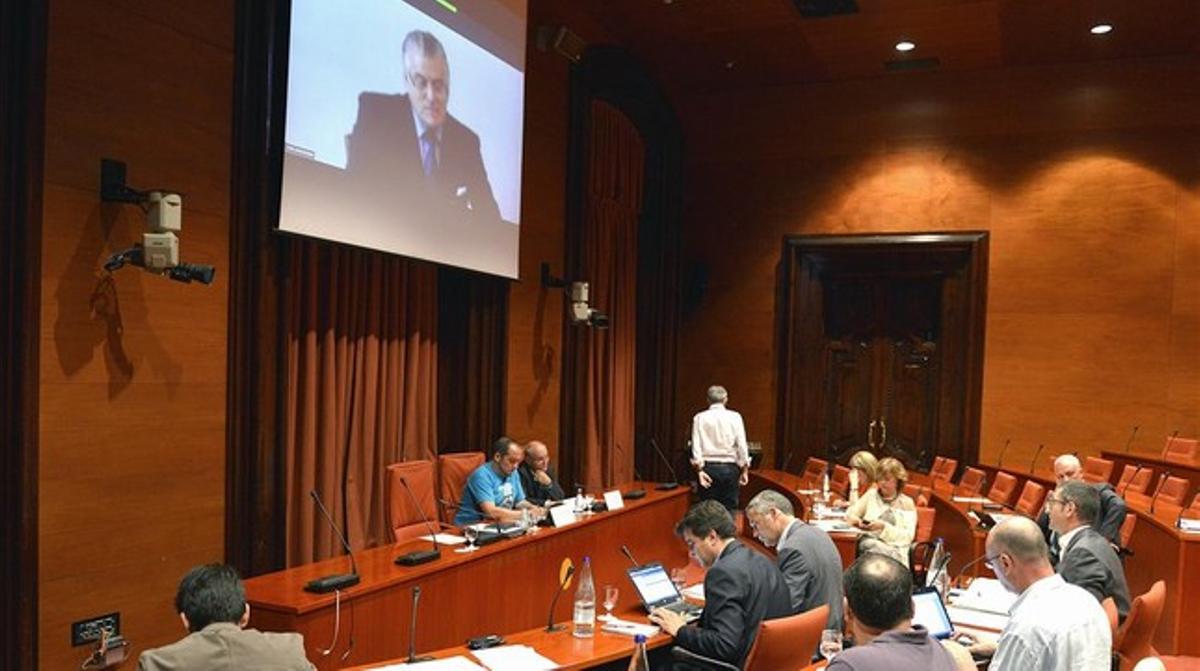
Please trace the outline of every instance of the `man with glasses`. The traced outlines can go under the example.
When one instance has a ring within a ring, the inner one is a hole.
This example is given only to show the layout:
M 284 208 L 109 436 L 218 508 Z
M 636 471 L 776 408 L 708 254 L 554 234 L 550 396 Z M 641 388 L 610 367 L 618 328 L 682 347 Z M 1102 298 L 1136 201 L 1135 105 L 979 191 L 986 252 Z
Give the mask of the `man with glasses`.
M 707 571 L 704 582 L 705 606 L 698 624 L 685 626 L 685 618 L 676 612 L 661 608 L 651 613 L 649 619 L 674 638 L 677 647 L 700 657 L 740 666 L 752 645 L 761 621 L 790 615 L 790 604 L 787 586 L 777 568 L 765 557 L 736 541 L 734 520 L 723 505 L 712 499 L 693 505 L 675 529 L 687 545 L 690 553 Z
M 1023 517 L 1011 517 L 991 528 L 986 541 L 987 563 L 1005 588 L 1019 595 L 1010 610 L 1010 617 L 996 644 L 977 644 L 970 649 L 977 654 L 995 653 L 989 667 L 992 671 L 1108 671 L 1111 663 L 1111 632 L 1107 617 L 1096 599 L 1080 587 L 1067 583 L 1050 565 L 1046 542 L 1035 522 Z
M 1116 546 L 1120 547 L 1120 528 L 1124 521 L 1127 509 L 1125 502 L 1108 482 L 1087 484 L 1097 491 L 1099 499 L 1099 508 L 1095 519 L 1091 524 L 1103 537 Z M 1078 457 L 1072 454 L 1058 456 L 1054 463 L 1054 470 L 1056 481 L 1060 485 L 1068 481 L 1083 482 L 1083 469 Z M 1057 534 L 1051 529 L 1047 512 L 1043 511 L 1038 519 L 1038 524 L 1050 547 L 1052 561 L 1058 562 L 1058 549 Z
M 380 191 L 375 196 L 402 203 L 408 209 L 399 216 L 416 216 L 418 212 L 430 215 L 432 224 L 450 225 L 464 221 L 480 223 L 500 222 L 500 215 L 482 160 L 479 137 L 448 112 L 451 78 L 447 55 L 441 42 L 428 31 L 413 30 L 405 36 L 401 47 L 407 94 L 364 92 L 359 97 L 358 115 L 353 131 L 347 138 L 347 170 L 357 178 L 363 178 Z
M 793 504 L 781 493 L 768 489 L 756 494 L 745 508 L 746 519 L 756 535 L 765 545 L 776 549 L 778 566 L 789 589 L 792 613 L 802 613 L 827 603 L 830 607 L 826 628 L 841 630 L 843 626 L 842 612 L 843 598 L 841 574 L 842 570 L 840 554 L 828 533 L 795 518 Z
M 1082 587 L 1100 601 L 1110 597 L 1114 599 L 1120 620 L 1124 620 L 1130 608 L 1130 596 L 1121 562 L 1109 541 L 1091 527 L 1098 513 L 1100 497 L 1094 488 L 1080 481 L 1067 480 L 1045 502 L 1050 528 L 1056 533 L 1060 556 L 1056 570 L 1067 582 Z

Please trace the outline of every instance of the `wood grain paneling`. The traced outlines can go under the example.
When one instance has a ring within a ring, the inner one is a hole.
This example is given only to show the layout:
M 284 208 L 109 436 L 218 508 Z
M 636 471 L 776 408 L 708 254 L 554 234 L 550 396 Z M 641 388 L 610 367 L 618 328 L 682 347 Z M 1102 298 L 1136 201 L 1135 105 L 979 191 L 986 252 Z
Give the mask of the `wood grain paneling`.
M 231 101 L 233 67 L 233 2 L 207 3 L 85 0 L 52 6 L 49 19 L 41 334 L 39 529 L 39 659 L 41 668 L 77 668 L 85 651 L 69 647 L 70 622 L 116 610 L 136 651 L 174 641 L 182 634 L 171 604 L 179 577 L 197 563 L 224 559 L 226 322 Z M 101 205 L 96 190 L 101 156 L 127 161 L 129 183 L 136 188 L 170 188 L 184 194 L 182 260 L 216 265 L 216 282 L 210 286 L 180 284 L 127 267 L 108 278 L 98 269 L 106 256 L 139 240 L 145 218 L 134 206 Z
M 696 390 L 715 380 L 730 388 L 731 403 L 746 415 L 749 434 L 773 450 L 776 430 L 769 412 L 779 383 L 772 379 L 777 346 L 763 316 L 773 315 L 779 242 L 787 234 L 987 229 L 992 241 L 987 322 L 981 460 L 991 462 L 1006 438 L 1013 438 L 1006 461 L 1026 463 L 1043 441 L 1047 454 L 1121 447 L 1133 424 L 1143 427 L 1137 442 L 1158 445 L 1172 429 L 1195 435 L 1200 409 L 1200 337 L 1197 331 L 1196 223 L 1200 205 L 1200 59 L 1180 57 L 1097 64 L 917 75 L 908 78 L 750 90 L 732 107 L 725 98 L 696 96 L 680 104 L 691 152 L 685 218 L 685 264 L 708 269 L 709 283 L 698 310 L 687 316 L 680 345 L 679 410 L 692 410 Z

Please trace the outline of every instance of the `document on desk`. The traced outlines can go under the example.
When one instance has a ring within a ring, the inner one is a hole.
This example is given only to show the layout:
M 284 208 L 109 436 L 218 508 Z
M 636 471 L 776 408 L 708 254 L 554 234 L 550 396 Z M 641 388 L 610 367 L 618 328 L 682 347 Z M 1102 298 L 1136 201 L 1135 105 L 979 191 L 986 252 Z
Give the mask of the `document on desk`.
M 1185 519 L 1181 518 L 1179 521 L 1179 528 L 1186 533 L 1200 533 L 1200 520 L 1192 519 Z
M 1017 595 L 1007 590 L 997 579 L 989 578 L 976 578 L 970 583 L 969 587 L 953 597 L 953 605 L 958 608 L 1005 616 L 1006 617 L 1016 600 Z
M 473 651 L 472 654 L 491 671 L 551 671 L 560 667 L 557 663 L 541 655 L 533 647 L 522 645 L 508 645 Z
M 458 545 L 464 543 L 465 539 L 464 537 L 451 534 L 438 533 L 436 536 L 437 542 L 442 545 Z M 421 541 L 422 540 L 433 542 L 434 538 L 430 535 L 420 536 Z
M 681 590 L 681 594 L 686 598 L 698 601 L 705 601 L 704 584 L 705 583 L 701 582 L 685 588 Z
M 371 671 L 404 671 L 420 669 L 422 671 L 487 671 L 464 656 L 455 656 L 449 658 L 432 660 L 425 662 L 410 664 L 404 663 L 372 668 Z
M 828 533 L 836 533 L 859 534 L 863 531 L 841 520 L 813 520 L 810 524 Z
M 953 606 L 948 606 L 947 611 L 952 623 L 957 627 L 966 627 L 997 631 L 1002 631 L 1009 621 L 1008 615 L 975 610 Z

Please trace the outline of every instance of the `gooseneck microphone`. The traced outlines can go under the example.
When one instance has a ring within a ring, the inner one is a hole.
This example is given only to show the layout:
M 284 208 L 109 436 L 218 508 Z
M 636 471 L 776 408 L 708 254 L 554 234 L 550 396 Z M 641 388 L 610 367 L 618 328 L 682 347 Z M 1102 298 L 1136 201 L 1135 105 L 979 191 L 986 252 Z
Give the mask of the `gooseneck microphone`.
M 410 664 L 429 661 L 435 659 L 431 656 L 416 656 L 415 652 L 416 648 L 415 636 L 416 635 L 418 608 L 421 591 L 421 587 L 418 585 L 413 587 L 411 610 L 411 618 L 409 636 L 409 646 L 408 657 L 405 663 Z
M 1038 448 L 1031 463 L 1030 471 L 1030 475 L 1036 475 L 1036 466 L 1038 459 L 1040 455 L 1044 449 L 1044 444 L 1039 444 Z
M 635 569 L 641 565 L 634 557 L 631 552 L 626 545 L 621 545 L 620 551 L 631 563 Z
M 1002 468 L 1003 458 L 1007 448 L 1011 442 L 1011 438 L 1007 438 L 999 454 L 997 462 L 997 468 Z
M 341 542 L 349 557 L 352 571 L 348 574 L 329 575 L 312 580 L 305 585 L 304 590 L 313 593 L 327 593 L 331 591 L 340 590 L 360 583 L 355 560 L 349 544 L 339 528 L 335 523 L 314 488 L 309 493 L 322 514 Z
M 1129 488 L 1133 483 L 1138 475 L 1144 468 L 1144 466 L 1140 464 L 1137 464 L 1134 472 L 1129 481 L 1128 480 L 1125 485 L 1121 490 L 1120 495 L 1123 499 L 1126 493 Z
M 401 484 L 431 535 L 433 548 L 428 550 L 413 551 L 400 556 L 395 559 L 395 564 L 406 566 L 415 566 L 439 559 L 441 555 L 437 537 L 437 528 L 433 526 L 409 485 L 405 477 L 400 477 Z
M 1168 438 L 1166 442 L 1163 450 L 1162 455 L 1165 458 L 1167 455 L 1173 442 L 1174 442 L 1179 433 L 1177 428 Z
M 978 557 L 965 564 L 955 575 L 953 580 L 950 586 L 957 586 L 961 578 L 969 568 L 983 561 L 988 559 L 986 553 Z
M 1153 516 L 1155 509 L 1155 505 L 1159 496 L 1166 485 L 1168 480 L 1172 475 L 1171 471 L 1168 468 L 1163 474 L 1158 487 L 1155 492 L 1154 496 L 1152 497 L 1149 509 L 1149 514 Z
M 1138 425 L 1134 425 L 1131 434 L 1127 441 L 1124 451 L 1125 454 L 1128 454 L 1131 448 L 1132 443 L 1137 434 L 1139 427 Z
M 575 565 L 572 563 L 567 565 L 565 576 L 556 591 L 549 610 L 546 632 L 553 632 L 560 631 L 566 628 L 566 625 L 555 625 L 554 620 L 554 609 L 559 598 L 565 589 L 567 584 L 575 572 Z
M 654 438 L 650 438 L 648 442 L 666 466 L 672 478 L 671 482 L 664 482 L 656 485 L 656 490 L 671 490 L 677 488 L 679 480 L 675 470 L 670 461 L 658 446 Z

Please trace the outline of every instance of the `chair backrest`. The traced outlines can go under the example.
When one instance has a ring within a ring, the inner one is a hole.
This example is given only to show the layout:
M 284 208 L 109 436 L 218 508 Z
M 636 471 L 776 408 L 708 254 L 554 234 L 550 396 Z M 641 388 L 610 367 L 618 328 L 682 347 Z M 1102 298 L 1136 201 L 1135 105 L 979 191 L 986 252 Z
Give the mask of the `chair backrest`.
M 941 456 L 936 456 L 930 468 L 929 473 L 930 478 L 936 478 L 942 469 L 942 465 L 946 458 Z
M 1189 480 L 1173 476 L 1169 476 L 1161 480 L 1157 492 L 1157 500 L 1180 506 L 1184 505 L 1188 491 Z
M 1017 478 L 1008 472 L 1000 471 L 995 474 L 995 478 L 991 487 L 988 492 L 987 497 L 991 500 L 1006 506 L 1010 505 L 1016 492 L 1017 484 Z
M 479 466 L 484 463 L 484 456 L 482 452 L 463 452 L 439 455 L 438 459 L 439 469 L 439 487 L 440 497 L 443 501 L 456 505 L 460 502 L 467 478 Z M 441 509 L 443 522 L 452 523 L 455 514 L 454 509 L 442 505 Z
M 828 467 L 828 461 L 813 457 L 809 457 L 806 462 L 802 478 L 812 483 L 819 483 Z
M 1165 596 L 1165 581 L 1159 580 L 1153 584 L 1149 591 L 1136 597 L 1133 601 L 1124 623 L 1119 629 L 1113 640 L 1113 648 L 1119 657 L 1121 669 L 1128 669 L 1141 658 L 1152 656 L 1158 656 L 1158 652 L 1151 643 L 1163 611 Z
M 977 497 L 981 495 L 985 477 L 984 471 L 971 467 L 967 467 L 958 484 L 956 495 L 963 496 Z
M 1113 461 L 1096 457 L 1088 456 L 1085 461 L 1082 477 L 1085 482 L 1096 483 L 1109 482 L 1111 478 L 1115 465 Z
M 1197 492 L 1188 508 L 1192 512 L 1200 512 L 1200 492 Z
M 1111 635 L 1114 641 L 1119 627 L 1119 613 L 1114 598 L 1110 596 L 1101 601 L 1101 605 L 1109 622 Z
M 1031 479 L 1025 482 L 1020 495 L 1014 507 L 1016 511 L 1027 516 L 1036 517 L 1039 515 L 1045 496 L 1046 488 L 1041 484 Z
M 1194 461 L 1200 451 L 1200 440 L 1175 437 L 1168 437 L 1163 451 L 1163 458 L 1181 461 Z
M 390 465 L 386 468 L 385 495 L 387 503 L 388 525 L 392 532 L 393 542 L 400 542 L 428 534 L 429 531 L 421 515 L 421 511 L 435 526 L 438 516 L 434 484 L 434 463 L 427 460 L 413 460 Z M 401 478 L 408 484 L 412 492 L 412 497 L 404 489 Z M 420 508 L 413 502 L 414 497 Z
M 850 477 L 850 468 L 839 464 L 834 466 L 830 481 L 830 487 L 833 492 L 843 497 L 848 497 Z
M 1133 492 L 1141 494 L 1146 494 L 1148 488 L 1153 474 L 1152 468 L 1139 468 L 1133 465 L 1125 465 L 1115 488 L 1118 493 L 1122 495 L 1127 492 Z
M 791 616 L 763 621 L 743 666 L 746 671 L 797 671 L 809 666 L 811 656 L 817 649 L 828 618 L 828 604 Z
M 917 506 L 917 531 L 913 538 L 913 542 L 918 543 L 923 543 L 933 538 L 933 523 L 937 521 L 937 508 L 932 508 L 928 506 Z
M 1132 535 L 1135 529 L 1138 517 L 1135 512 L 1130 511 L 1126 513 L 1125 518 L 1122 523 L 1119 532 L 1119 539 L 1121 548 L 1129 548 Z
M 943 480 L 947 482 L 951 482 L 957 469 L 958 461 L 950 458 L 943 458 L 941 465 L 941 469 L 934 475 L 934 479 Z

